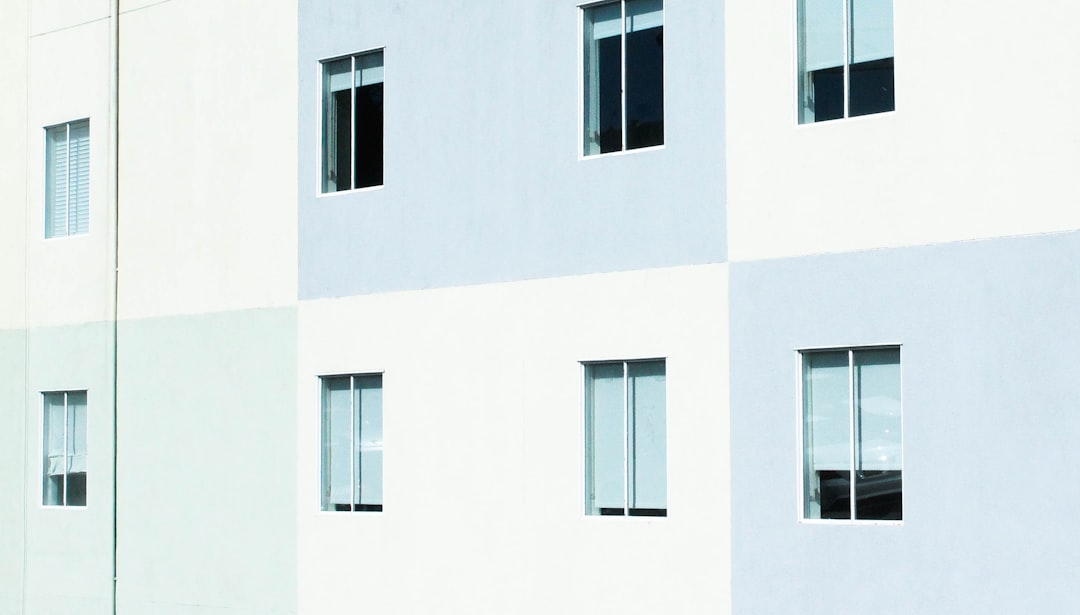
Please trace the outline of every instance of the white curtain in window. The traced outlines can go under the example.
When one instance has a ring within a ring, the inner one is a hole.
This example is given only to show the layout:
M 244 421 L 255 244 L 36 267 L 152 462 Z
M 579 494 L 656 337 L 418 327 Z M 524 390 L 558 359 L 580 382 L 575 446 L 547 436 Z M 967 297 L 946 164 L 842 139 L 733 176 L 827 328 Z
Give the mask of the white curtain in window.
M 626 0 L 626 32 L 629 33 L 663 26 L 663 0 Z
M 68 432 L 67 437 L 68 443 L 69 473 L 87 473 L 87 409 L 85 392 L 73 392 L 68 394 Z
M 860 471 L 898 471 L 902 469 L 901 433 L 900 364 L 899 349 L 882 349 L 878 350 L 862 350 L 854 353 L 855 367 L 854 378 L 857 408 L 855 437 L 856 469 Z
M 893 0 L 851 0 L 852 22 L 851 42 L 852 46 L 852 62 L 857 63 L 894 57 L 893 26 Z
M 665 363 L 656 361 L 628 363 L 629 420 L 631 424 L 628 430 L 632 445 L 629 457 L 631 494 L 629 506 L 635 508 L 666 509 L 666 412 Z
M 44 397 L 45 414 L 44 421 L 46 460 L 46 475 L 51 476 L 63 476 L 67 470 L 67 465 L 65 447 L 65 418 L 66 414 L 64 393 L 46 393 Z
M 591 509 L 608 508 L 623 509 L 625 505 L 625 478 L 624 461 L 625 441 L 624 368 L 622 363 L 587 365 L 587 417 L 589 430 L 588 453 L 588 485 L 591 497 Z
M 382 504 L 382 474 L 383 452 L 382 417 L 382 395 L 381 376 L 356 376 L 355 381 L 354 402 L 358 414 L 354 419 L 357 431 L 355 435 L 356 449 L 354 457 L 358 463 L 356 475 L 356 495 L 358 504 Z
M 351 497 L 351 436 L 352 430 L 350 390 L 350 377 L 328 378 L 324 380 L 324 492 L 327 498 L 328 508 L 332 510 L 335 504 L 349 504 Z

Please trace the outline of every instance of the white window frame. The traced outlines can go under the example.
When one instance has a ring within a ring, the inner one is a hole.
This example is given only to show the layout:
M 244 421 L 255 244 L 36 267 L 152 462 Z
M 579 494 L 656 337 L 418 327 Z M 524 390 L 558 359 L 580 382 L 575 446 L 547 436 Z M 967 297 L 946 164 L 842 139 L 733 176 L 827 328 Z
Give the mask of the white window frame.
M 667 92 L 667 70 L 666 55 L 661 87 L 665 113 L 664 120 L 665 131 L 663 143 L 656 145 L 631 149 L 627 149 L 626 110 L 626 13 L 625 0 L 599 0 L 578 5 L 578 25 L 577 32 L 578 48 L 577 59 L 578 90 L 576 106 L 578 110 L 576 142 L 577 141 L 578 160 L 591 160 L 661 150 L 666 147 L 668 138 L 667 127 L 667 111 L 668 107 Z M 587 154 L 585 150 L 584 134 L 586 121 L 584 108 L 585 96 L 585 48 L 584 38 L 586 9 L 616 3 L 620 4 L 621 16 L 621 31 L 620 35 L 622 49 L 621 72 L 621 128 L 622 146 L 620 150 L 606 153 Z M 667 0 L 664 0 L 664 27 L 666 35 L 667 23 Z
M 903 526 L 905 520 L 859 519 L 854 518 L 855 498 L 851 497 L 852 514 L 850 519 L 814 519 L 805 517 L 805 491 L 804 487 L 805 465 L 805 415 L 803 391 L 804 383 L 804 355 L 820 352 L 836 352 L 847 351 L 849 364 L 849 412 L 854 412 L 853 389 L 851 385 L 853 352 L 862 350 L 895 349 L 901 353 L 901 359 L 899 365 L 900 375 L 901 407 L 900 417 L 901 425 L 901 476 L 905 457 L 904 446 L 903 378 L 903 344 L 894 342 L 840 345 L 809 346 L 798 348 L 794 352 L 796 380 L 796 428 L 795 465 L 796 470 L 795 481 L 796 486 L 795 511 L 799 524 L 817 525 Z M 850 456 L 854 456 L 854 444 L 853 435 L 849 434 Z M 855 481 L 851 481 L 850 488 L 853 494 L 855 487 Z M 853 429 L 853 420 L 849 429 Z M 854 467 L 853 459 L 850 467 Z
M 316 431 L 318 472 L 316 505 L 320 514 L 338 515 L 362 513 L 379 515 L 383 513 L 384 502 L 380 502 L 378 510 L 365 509 L 342 511 L 326 508 L 325 498 L 327 462 L 325 455 L 328 434 L 326 422 L 326 380 L 350 378 L 350 494 L 351 506 L 356 505 L 356 482 L 354 473 L 355 467 L 351 455 L 356 449 L 356 443 L 351 441 L 355 431 L 355 402 L 356 378 L 380 377 L 380 392 L 384 397 L 380 408 L 381 420 L 385 420 L 385 373 L 377 370 L 363 371 L 347 371 L 333 372 L 323 373 L 316 376 L 317 388 L 318 427 Z M 383 423 L 384 436 L 385 440 L 385 423 Z M 385 501 L 385 492 L 381 499 Z M 385 478 L 384 471 L 381 478 Z
M 652 521 L 666 519 L 670 510 L 670 504 L 666 493 L 664 515 L 630 515 L 630 508 L 629 463 L 630 465 L 629 398 L 627 389 L 629 385 L 629 365 L 633 363 L 645 363 L 656 362 L 663 363 L 665 372 L 664 380 L 665 394 L 664 416 L 665 424 L 665 458 L 669 447 L 666 438 L 668 412 L 667 393 L 667 367 L 668 361 L 666 357 L 647 357 L 630 359 L 609 359 L 582 361 L 579 364 L 579 389 L 581 393 L 581 435 L 579 451 L 582 501 L 580 510 L 586 519 L 596 518 L 611 519 L 630 519 Z M 622 470 L 623 484 L 623 515 L 615 515 L 589 514 L 589 492 L 590 484 L 588 455 L 591 448 L 590 442 L 588 385 L 589 379 L 588 368 L 592 366 L 621 364 L 623 369 L 622 381 L 623 385 L 623 466 Z M 667 464 L 665 460 L 665 492 L 667 489 Z
M 854 35 L 854 27 L 851 17 L 851 5 L 853 0 L 843 0 L 842 19 L 845 25 L 843 48 L 843 116 L 832 120 L 803 122 L 801 116 L 804 102 L 801 98 L 801 82 L 806 76 L 802 73 L 801 58 L 801 50 L 805 44 L 801 23 L 800 3 L 804 0 L 791 0 L 794 14 L 793 27 L 794 53 L 792 57 L 793 72 L 796 76 L 792 98 L 796 101 L 793 118 L 796 126 L 802 127 L 823 124 L 827 125 L 839 120 L 850 121 L 859 121 L 875 117 L 896 113 L 895 99 L 893 110 L 858 115 L 854 116 L 850 115 L 850 90 L 851 40 Z M 895 37 L 895 5 L 894 3 L 893 24 Z
M 70 188 L 71 166 L 71 130 L 73 125 L 86 124 L 87 128 L 87 140 L 90 141 L 89 116 L 78 119 L 54 124 L 44 127 L 43 132 L 45 141 L 43 171 L 43 209 L 42 213 L 43 225 L 43 235 L 46 240 L 60 239 L 89 234 L 90 223 L 89 221 L 92 197 L 90 190 L 90 172 L 91 160 L 87 159 L 87 202 L 86 206 L 87 228 L 85 232 L 72 231 L 70 222 L 72 217 L 71 207 L 72 203 L 72 196 Z M 51 222 L 49 214 L 53 206 L 49 201 L 49 191 L 48 180 L 53 160 L 50 156 L 51 145 L 48 132 L 61 127 L 65 128 L 65 148 L 67 159 L 65 167 L 65 224 L 64 233 L 50 234 Z
M 385 85 L 384 89 L 384 134 L 383 157 L 384 167 L 383 184 L 328 192 L 323 192 L 324 124 L 324 107 L 325 65 L 344 59 L 352 59 L 352 76 L 355 80 L 356 57 L 378 53 L 383 53 L 383 66 L 384 84 L 387 80 L 386 69 L 385 45 L 356 52 L 337 55 L 316 60 L 316 97 L 315 112 L 316 116 L 315 163 L 315 197 L 322 198 L 380 190 L 384 188 L 386 183 L 385 168 L 386 155 L 385 142 L 385 120 L 388 107 L 385 103 Z M 355 125 L 351 133 L 351 163 L 354 175 L 356 150 L 355 137 Z M 355 114 L 355 82 L 351 93 L 353 113 Z
M 44 390 L 39 393 L 40 404 L 39 421 L 38 456 L 41 461 L 41 471 L 38 483 L 38 499 L 39 507 L 44 509 L 67 510 L 86 510 L 89 506 L 89 489 L 87 488 L 86 503 L 81 505 L 67 503 L 67 484 L 68 476 L 72 472 L 65 471 L 60 491 L 61 504 L 45 504 L 45 483 L 48 477 L 48 447 L 47 442 L 49 434 L 47 432 L 48 421 L 46 417 L 48 410 L 46 402 L 46 396 L 52 394 L 62 394 L 64 398 L 64 423 L 63 427 L 65 464 L 67 463 L 68 415 L 71 409 L 68 399 L 68 395 L 80 393 L 86 397 L 87 412 L 86 425 L 87 432 L 86 437 L 89 445 L 90 430 L 89 425 L 89 395 L 87 389 L 71 389 L 69 390 Z M 87 452 L 87 468 L 85 474 L 89 475 L 89 453 Z

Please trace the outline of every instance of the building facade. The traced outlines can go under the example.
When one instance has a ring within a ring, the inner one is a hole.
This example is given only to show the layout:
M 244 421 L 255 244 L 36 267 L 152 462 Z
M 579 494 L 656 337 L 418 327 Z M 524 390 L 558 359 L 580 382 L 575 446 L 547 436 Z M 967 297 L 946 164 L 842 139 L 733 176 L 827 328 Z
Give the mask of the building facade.
M 1049 0 L 1030 13 L 1000 0 L 969 6 L 883 0 L 525 2 L 98 0 L 13 0 L 0 24 L 0 149 L 0 615 L 382 613 L 902 613 L 1067 612 L 1080 606 L 1072 510 L 1080 469 L 1073 459 L 1080 385 L 1065 357 L 1080 341 L 1080 204 L 1071 172 L 1080 158 L 1079 84 L 1062 77 L 1079 51 L 1063 30 L 1080 16 L 1072 2 Z

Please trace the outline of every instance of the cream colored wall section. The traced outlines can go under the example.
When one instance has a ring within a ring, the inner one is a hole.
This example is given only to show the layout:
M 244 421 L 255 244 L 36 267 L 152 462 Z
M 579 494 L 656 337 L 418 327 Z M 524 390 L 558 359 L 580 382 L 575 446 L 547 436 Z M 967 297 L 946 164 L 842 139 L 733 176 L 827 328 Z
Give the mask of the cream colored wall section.
M 121 319 L 295 304 L 296 290 L 296 2 L 172 0 L 121 13 L 120 271 Z
M 729 613 L 729 467 L 726 265 L 653 270 L 304 302 L 299 307 L 298 419 L 299 613 L 347 610 L 407 613 Z M 666 357 L 668 518 L 584 516 L 582 361 Z M 383 371 L 384 455 L 384 513 L 319 513 L 320 395 L 318 375 Z
M 28 27 L 29 5 L 25 0 L 12 0 L 4 4 L 4 15 L 0 22 L 0 87 L 0 194 L 0 295 L 0 330 L 25 327 L 25 286 L 27 157 L 27 93 Z
M 1072 28 L 1080 19 L 1080 2 L 1054 0 L 1027 7 L 1005 0 L 972 3 L 917 0 L 895 2 L 896 112 L 804 126 L 796 125 L 795 1 L 736 0 L 727 2 L 728 100 L 729 254 L 732 261 L 1043 232 L 1080 228 L 1080 197 L 1075 179 L 1080 160 L 1080 114 L 1076 112 L 1080 81 L 1069 77 L 1078 58 Z
M 27 265 L 29 325 L 35 328 L 105 320 L 110 316 L 109 273 L 108 138 L 108 66 L 109 20 L 99 20 L 31 37 L 29 46 L 30 90 L 27 132 L 28 198 L 26 207 L 28 236 Z M 90 125 L 90 166 L 89 233 L 44 240 L 44 201 L 45 127 L 88 118 Z

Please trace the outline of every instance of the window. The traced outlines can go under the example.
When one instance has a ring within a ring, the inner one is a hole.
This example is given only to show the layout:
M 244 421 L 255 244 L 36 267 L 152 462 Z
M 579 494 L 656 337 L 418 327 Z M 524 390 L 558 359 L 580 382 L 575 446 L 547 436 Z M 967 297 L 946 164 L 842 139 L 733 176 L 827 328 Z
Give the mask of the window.
M 894 90 L 893 0 L 798 0 L 799 87 L 799 123 L 809 123 L 895 110 Z
M 803 476 L 804 519 L 902 520 L 902 473 L 900 348 L 891 347 L 802 352 Z
M 85 391 L 43 393 L 43 506 L 85 506 L 87 490 L 87 396 Z
M 586 156 L 660 145 L 664 143 L 663 87 L 663 0 L 622 0 L 618 2 L 585 7 L 583 18 L 584 122 L 584 152 Z
M 384 87 L 382 50 L 323 63 L 322 170 L 322 192 L 327 193 L 383 185 L 383 101 Z
M 585 363 L 586 515 L 666 516 L 666 417 L 665 360 Z
M 382 430 L 382 376 L 378 374 L 322 377 L 322 511 L 381 511 L 383 506 L 382 491 L 383 441 Z
M 89 120 L 83 120 L 46 128 L 45 211 L 45 238 L 52 238 L 87 233 L 89 224 Z

